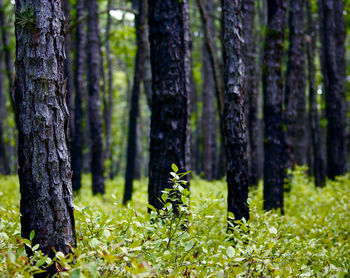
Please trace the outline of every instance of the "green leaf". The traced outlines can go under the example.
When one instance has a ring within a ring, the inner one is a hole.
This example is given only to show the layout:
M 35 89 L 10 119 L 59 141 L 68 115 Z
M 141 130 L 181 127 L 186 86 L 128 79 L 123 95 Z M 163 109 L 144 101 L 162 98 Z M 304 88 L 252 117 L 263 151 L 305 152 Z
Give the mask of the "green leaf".
M 46 262 L 46 259 L 48 258 L 44 257 L 40 259 L 36 262 L 35 266 L 39 268 L 39 267 L 43 266 Z
M 168 194 L 167 193 L 163 193 L 161 197 L 161 198 L 165 203 L 168 197 Z
M 233 247 L 231 246 L 229 246 L 226 251 L 226 253 L 229 258 L 233 258 L 235 255 L 235 251 Z
M 273 234 L 277 234 L 277 232 L 278 232 L 276 228 L 272 226 L 272 227 L 269 228 L 269 232 Z
M 35 235 L 35 231 L 33 229 L 30 233 L 29 239 L 31 240 L 29 241 L 32 241 Z
M 192 240 L 188 241 L 185 245 L 185 250 L 186 252 L 192 249 L 194 245 L 194 241 Z
M 70 275 L 70 278 L 80 278 L 81 276 L 81 269 L 79 268 L 77 268 L 73 270 Z
M 172 169 L 176 174 L 178 171 L 178 166 L 177 168 L 176 164 L 173 163 L 171 167 L 172 167 Z

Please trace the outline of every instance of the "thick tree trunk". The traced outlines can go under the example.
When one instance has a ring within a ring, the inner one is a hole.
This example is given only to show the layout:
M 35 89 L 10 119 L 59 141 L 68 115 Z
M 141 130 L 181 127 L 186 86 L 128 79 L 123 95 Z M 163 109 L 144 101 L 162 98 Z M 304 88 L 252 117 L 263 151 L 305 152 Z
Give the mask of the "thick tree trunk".
M 64 24 L 65 20 L 61 1 L 39 1 L 29 0 L 25 2 L 16 0 L 16 73 L 15 90 L 18 125 L 18 154 L 21 201 L 20 205 L 22 234 L 22 238 L 29 238 L 30 232 L 35 230 L 34 244 L 39 244 L 41 251 L 51 257 L 55 256 L 54 250 L 62 252 L 66 254 L 70 252 L 70 246 L 75 247 L 76 243 L 74 223 L 72 186 L 71 179 L 72 175 L 68 145 L 69 145 L 69 115 L 65 100 L 66 88 L 64 77 L 64 61 L 65 57 L 64 40 Z M 23 25 L 19 21 L 22 14 L 35 10 L 35 22 Z M 50 270 L 55 273 L 55 266 Z
M 327 129 L 327 170 L 328 176 L 332 179 L 339 175 L 344 175 L 347 171 L 348 166 L 347 159 L 346 114 L 346 104 L 343 68 L 345 63 L 345 58 L 341 49 L 345 39 L 345 33 L 339 30 L 344 23 L 343 14 L 337 11 L 339 5 L 338 0 L 322 0 L 321 7 L 323 19 L 320 23 L 324 32 L 323 36 L 324 40 L 322 46 L 323 58 L 324 56 L 323 72 L 326 77 L 325 87 L 326 95 L 326 113 L 328 122 Z
M 83 164 L 82 159 L 83 136 L 82 127 L 82 99 L 85 94 L 85 89 L 84 76 L 85 68 L 84 66 L 86 61 L 85 52 L 85 36 L 84 25 L 85 24 L 81 23 L 76 27 L 76 31 L 75 35 L 76 39 L 75 44 L 75 73 L 74 80 L 75 90 L 75 94 L 74 123 L 74 129 L 71 154 L 72 158 L 72 165 L 73 175 L 72 179 L 73 189 L 76 191 L 81 188 L 81 176 Z M 85 4 L 85 0 L 77 0 L 75 8 L 76 9 L 77 17 L 78 19 L 84 15 Z
M 217 130 L 217 114 L 215 104 L 215 83 L 212 66 L 210 62 L 210 55 L 206 41 L 204 39 L 202 47 L 202 86 L 202 115 L 203 147 L 203 156 L 202 158 L 204 178 L 210 181 L 215 177 L 215 171 L 217 148 L 217 136 L 216 138 Z M 215 6 L 213 0 L 204 0 L 204 4 L 207 14 L 213 14 L 215 10 Z M 210 29 L 212 35 L 215 32 L 213 18 L 209 16 L 206 23 Z
M 151 49 L 152 81 L 153 94 L 152 97 L 152 106 L 150 154 L 149 171 L 149 203 L 159 209 L 163 206 L 157 198 L 160 198 L 164 189 L 172 186 L 169 181 L 172 162 L 178 166 L 180 172 L 184 172 L 188 171 L 189 163 L 190 134 L 189 129 L 189 100 L 191 87 L 190 82 L 191 69 L 190 46 L 190 34 L 188 14 L 188 4 L 187 0 L 180 1 L 166 0 L 149 0 L 149 34 Z
M 315 38 L 315 34 L 314 23 L 312 19 L 312 15 L 311 10 L 310 3 L 308 0 L 306 4 L 307 12 L 307 24 L 308 28 L 307 47 L 308 77 L 309 85 L 309 123 L 311 131 L 311 140 L 313 155 L 313 165 L 312 165 L 315 178 L 315 186 L 325 186 L 325 164 L 322 150 L 321 137 L 321 131 L 319 119 L 319 115 L 317 107 L 317 93 L 315 79 L 315 68 L 314 64 L 316 44 Z
M 245 72 L 243 58 L 244 58 L 243 49 L 244 42 L 243 38 L 241 0 L 222 0 L 223 20 L 223 31 L 224 85 L 224 122 L 227 169 L 228 199 L 228 211 L 234 214 L 235 219 L 249 218 L 249 209 L 247 204 L 249 181 L 248 173 L 247 146 L 246 130 L 244 110 L 244 101 L 245 97 L 244 92 Z
M 252 185 L 257 186 L 259 179 L 259 163 L 257 158 L 258 156 L 258 130 L 259 126 L 258 111 L 258 93 L 259 91 L 256 67 L 256 47 L 254 33 L 254 28 L 255 0 L 247 0 L 242 2 L 243 19 L 245 47 L 245 54 L 246 77 L 244 86 L 245 92 L 245 108 L 247 117 L 248 135 L 249 149 L 248 159 L 250 183 Z
M 3 69 L 4 71 L 3 62 L 3 46 L 0 40 L 0 174 L 2 174 L 6 175 L 10 173 L 9 161 L 8 160 L 6 148 L 3 136 L 4 136 L 3 121 L 5 114 L 5 110 L 6 96 L 4 92 L 3 81 Z
M 14 72 L 10 45 L 8 32 L 7 31 L 7 26 L 5 12 L 3 2 L 3 0 L 0 0 L 0 23 L 2 42 L 4 54 L 4 59 L 6 72 L 8 79 L 9 90 L 11 103 L 13 111 L 16 112 L 15 108 L 14 89 Z
M 91 161 L 92 183 L 93 194 L 105 194 L 104 171 L 103 133 L 102 130 L 102 116 L 100 94 L 101 65 L 102 61 L 100 51 L 100 44 L 98 22 L 98 3 L 96 0 L 92 0 L 87 4 L 88 18 L 87 50 L 88 66 L 88 73 L 89 111 L 90 134 L 91 138 L 91 148 L 92 156 Z
M 297 127 L 297 122 L 299 125 L 301 120 L 305 125 L 305 115 L 301 112 L 305 110 L 305 93 L 304 48 L 304 34 L 303 30 L 304 20 L 303 14 L 304 10 L 304 0 L 295 0 L 289 2 L 289 41 L 288 60 L 286 81 L 285 94 L 284 98 L 285 102 L 284 121 L 286 127 L 285 138 L 285 157 L 286 161 L 285 167 L 292 170 L 296 161 L 297 152 L 297 145 L 303 145 L 306 138 L 306 133 L 303 134 L 303 128 Z M 298 115 L 299 110 L 302 115 Z
M 284 145 L 282 117 L 282 109 L 283 81 L 281 64 L 282 64 L 286 9 L 286 2 L 283 0 L 270 0 L 268 3 L 268 19 L 267 32 L 265 40 L 265 46 L 263 68 L 264 115 L 265 124 L 264 155 L 264 209 L 269 210 L 276 208 L 280 208 L 283 214 L 283 189 L 285 173 L 284 164 Z
M 123 203 L 125 204 L 131 200 L 133 187 L 133 181 L 135 173 L 135 162 L 137 154 L 137 120 L 139 113 L 139 106 L 140 84 L 142 80 L 143 68 L 145 61 L 145 42 L 147 39 L 145 31 L 143 27 L 146 23 L 147 13 L 147 0 L 138 0 L 137 7 L 138 5 L 138 13 L 135 19 L 137 46 L 138 49 L 135 60 L 135 66 L 134 79 L 131 98 L 131 102 L 129 116 L 129 131 L 128 136 L 127 159 L 127 163 L 125 177 L 125 183 L 124 196 Z
M 74 104 L 73 106 L 74 94 L 73 75 L 71 57 L 72 44 L 71 37 L 70 33 L 66 30 L 65 35 L 65 48 L 66 58 L 64 63 L 64 67 L 66 83 L 67 94 L 66 97 L 66 101 L 68 108 L 70 116 L 70 122 L 69 120 L 70 126 L 70 142 L 74 136 Z M 64 8 L 64 12 L 66 20 L 66 22 L 69 22 L 71 17 L 71 11 L 70 0 L 64 0 L 63 4 Z

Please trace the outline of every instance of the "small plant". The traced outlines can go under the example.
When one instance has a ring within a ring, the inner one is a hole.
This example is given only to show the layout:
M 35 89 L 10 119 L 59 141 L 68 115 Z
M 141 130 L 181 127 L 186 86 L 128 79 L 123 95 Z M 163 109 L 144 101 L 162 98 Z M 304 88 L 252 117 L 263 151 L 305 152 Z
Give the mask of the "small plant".
M 17 9 L 16 12 L 16 26 L 22 31 L 27 28 L 28 29 L 32 31 L 34 31 L 36 26 L 36 19 L 35 8 L 26 5 L 20 9 Z

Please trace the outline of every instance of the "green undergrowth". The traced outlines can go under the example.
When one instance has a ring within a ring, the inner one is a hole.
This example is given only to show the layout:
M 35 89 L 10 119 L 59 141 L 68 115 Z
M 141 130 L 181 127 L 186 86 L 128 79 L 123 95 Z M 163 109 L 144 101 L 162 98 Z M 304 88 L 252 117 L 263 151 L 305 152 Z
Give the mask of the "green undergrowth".
M 350 277 L 350 213 L 349 209 L 350 191 L 350 177 L 342 177 L 335 181 L 328 181 L 326 188 L 315 188 L 311 180 L 304 174 L 306 169 L 298 168 L 292 175 L 291 192 L 285 194 L 285 215 L 281 216 L 276 212 L 263 212 L 262 207 L 262 185 L 250 192 L 250 209 L 251 219 L 236 226 L 231 232 L 227 233 L 226 186 L 225 181 L 207 182 L 194 177 L 191 182 L 191 193 L 189 205 L 180 206 L 179 217 L 172 217 L 170 203 L 166 204 L 167 210 L 162 211 L 158 217 L 156 213 L 147 213 L 147 180 L 137 181 L 132 202 L 125 208 L 121 204 L 124 181 L 120 178 L 107 182 L 107 192 L 105 196 L 92 196 L 90 188 L 90 177 L 84 177 L 83 187 L 79 195 L 75 197 L 76 211 L 77 248 L 68 257 L 59 252 L 53 260 L 45 257 L 37 250 L 38 246 L 32 246 L 35 253 L 33 257 L 27 259 L 24 249 L 25 244 L 31 246 L 30 239 L 20 238 L 19 190 L 17 177 L 0 177 L 0 277 L 30 277 L 48 263 L 54 263 L 59 271 L 58 276 L 67 277 Z

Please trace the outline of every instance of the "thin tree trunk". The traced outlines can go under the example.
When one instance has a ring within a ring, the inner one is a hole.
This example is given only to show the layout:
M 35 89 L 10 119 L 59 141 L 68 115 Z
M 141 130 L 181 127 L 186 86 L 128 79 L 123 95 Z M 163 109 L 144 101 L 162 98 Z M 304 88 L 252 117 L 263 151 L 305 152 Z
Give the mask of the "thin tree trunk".
M 202 114 L 203 148 L 203 156 L 202 158 L 204 178 L 210 181 L 215 177 L 215 166 L 217 150 L 217 140 L 216 136 L 217 132 L 217 125 L 216 121 L 217 115 L 215 104 L 215 84 L 212 66 L 210 62 L 210 55 L 206 41 L 204 39 L 202 47 L 202 86 Z M 207 14 L 214 14 L 215 6 L 213 0 L 204 0 L 204 4 Z M 209 16 L 207 20 L 208 27 L 211 31 L 211 34 L 214 34 L 214 23 L 212 17 Z
M 42 1 L 27 0 L 25 6 L 22 1 L 16 0 L 16 73 L 15 90 L 18 125 L 18 154 L 21 201 L 20 205 L 22 237 L 29 238 L 31 231 L 35 230 L 34 245 L 39 244 L 39 249 L 51 258 L 55 256 L 55 250 L 68 254 L 76 244 L 74 221 L 72 185 L 71 180 L 72 175 L 69 151 L 69 116 L 65 101 L 66 91 L 64 76 L 64 24 L 65 20 L 61 1 L 42 0 Z M 28 17 L 28 13 L 36 19 L 34 23 L 21 24 L 19 21 L 24 12 Z M 51 274 L 58 271 L 53 264 L 50 270 Z M 45 273 L 37 276 L 45 277 L 49 274 Z
M 137 153 L 137 120 L 139 113 L 139 106 L 140 84 L 142 80 L 143 66 L 145 62 L 145 42 L 147 39 L 145 31 L 143 27 L 146 23 L 147 11 L 147 5 L 146 0 L 137 0 L 138 2 L 139 13 L 135 16 L 136 24 L 137 48 L 138 48 L 135 60 L 135 69 L 131 100 L 130 110 L 129 115 L 129 131 L 128 136 L 127 159 L 127 163 L 125 177 L 125 186 L 123 203 L 125 204 L 131 200 L 133 187 L 133 181 L 135 173 L 135 161 Z
M 191 88 L 190 81 L 191 70 L 190 45 L 190 35 L 188 7 L 188 1 L 158 0 L 149 0 L 149 34 L 151 49 L 152 81 L 153 94 L 152 95 L 152 106 L 150 154 L 149 171 L 149 203 L 159 210 L 163 206 L 157 198 L 160 198 L 164 189 L 172 186 L 169 181 L 172 162 L 178 166 L 179 172 L 184 172 L 188 171 L 189 163 L 190 140 L 189 123 L 189 101 Z
M 312 15 L 311 10 L 310 3 L 308 0 L 306 4 L 307 12 L 307 24 L 308 28 L 307 47 L 308 74 L 309 86 L 309 121 L 311 129 L 311 139 L 313 154 L 313 167 L 315 179 L 315 186 L 325 186 L 325 164 L 322 150 L 321 137 L 321 131 L 319 119 L 319 115 L 317 107 L 317 99 L 315 77 L 315 69 L 314 62 L 316 45 L 314 23 L 312 19 Z
M 98 3 L 96 0 L 92 0 L 87 4 L 88 18 L 87 50 L 88 60 L 88 84 L 89 100 L 88 98 L 89 106 L 89 115 L 92 157 L 91 161 L 92 183 L 93 194 L 105 194 L 104 171 L 103 134 L 102 129 L 102 116 L 100 94 L 101 63 L 102 63 L 100 48 L 100 44 L 98 22 Z
M 192 159 L 191 163 L 191 167 L 195 172 L 198 176 L 201 172 L 201 151 L 200 147 L 201 135 L 201 120 L 199 108 L 200 97 L 195 80 L 194 81 L 193 71 L 191 71 L 191 114 L 193 113 L 194 114 L 195 122 L 195 129 L 191 136 L 192 144 L 192 148 L 191 155 Z
M 85 94 L 85 83 L 84 77 L 85 67 L 84 67 L 86 59 L 85 54 L 85 41 L 84 21 L 77 26 L 75 35 L 76 39 L 75 44 L 75 73 L 74 80 L 75 90 L 75 94 L 74 123 L 74 129 L 71 154 L 72 158 L 72 166 L 73 174 L 72 179 L 73 189 L 76 191 L 81 188 L 81 177 L 83 165 L 82 158 L 83 137 L 82 126 L 82 99 Z M 85 0 L 77 0 L 75 8 L 76 9 L 77 17 L 78 18 L 84 15 L 85 5 Z
M 342 13 L 336 11 L 339 5 L 338 0 L 322 0 L 321 7 L 323 19 L 320 23 L 324 32 L 323 36 L 324 40 L 322 46 L 323 58 L 324 56 L 323 72 L 326 77 L 325 87 L 326 95 L 326 114 L 328 122 L 327 129 L 327 170 L 328 176 L 332 179 L 339 175 L 344 175 L 347 171 L 348 166 L 347 157 L 346 110 L 345 88 L 343 84 L 345 82 L 344 77 L 343 70 L 345 59 L 342 53 L 341 47 L 345 39 L 343 31 L 336 29 L 341 28 L 344 21 Z
M 2 42 L 4 54 L 4 59 L 7 77 L 8 77 L 8 81 L 10 97 L 12 108 L 14 113 L 16 112 L 15 108 L 14 89 L 14 68 L 12 60 L 11 49 L 9 43 L 9 35 L 7 31 L 7 26 L 5 12 L 3 2 L 3 0 L 0 0 L 0 25 L 2 38 Z
M 67 95 L 66 96 L 66 101 L 70 116 L 69 122 L 70 124 L 70 142 L 74 136 L 74 107 L 73 103 L 74 97 L 74 91 L 73 78 L 72 65 L 71 56 L 72 44 L 71 37 L 70 33 L 66 31 L 65 34 L 65 49 L 66 57 L 64 65 L 65 76 L 66 82 Z M 66 22 L 70 22 L 71 12 L 70 0 L 64 0 L 63 4 L 64 8 L 64 12 L 66 20 Z
M 268 19 L 267 32 L 265 40 L 265 46 L 263 68 L 264 115 L 265 124 L 264 155 L 264 209 L 269 210 L 276 208 L 280 208 L 283 214 L 283 190 L 285 173 L 283 156 L 284 152 L 284 144 L 282 118 L 282 107 L 283 85 L 282 69 L 281 68 L 283 53 L 283 45 L 285 28 L 286 4 L 285 0 L 270 0 L 268 3 Z
M 250 184 L 256 186 L 257 186 L 259 180 L 258 159 L 258 130 L 259 126 L 258 121 L 258 95 L 259 89 L 256 68 L 256 47 L 254 33 L 254 26 L 255 4 L 255 0 L 247 0 L 242 2 L 244 34 L 245 44 L 245 62 L 246 68 L 245 91 L 246 103 L 245 105 L 248 130 L 249 152 L 248 159 Z
M 243 46 L 244 42 L 243 38 L 241 1 L 222 0 L 223 20 L 223 38 L 224 82 L 224 99 L 225 103 L 224 110 L 224 122 L 227 168 L 228 200 L 228 211 L 233 213 L 235 219 L 249 219 L 249 209 L 247 204 L 249 181 L 248 173 L 247 144 L 245 119 L 244 110 L 244 101 L 245 97 L 244 92 L 245 72 L 243 58 Z

